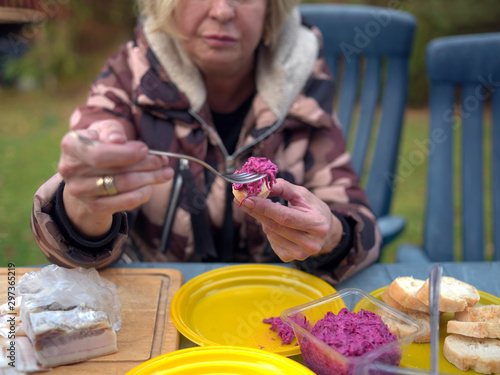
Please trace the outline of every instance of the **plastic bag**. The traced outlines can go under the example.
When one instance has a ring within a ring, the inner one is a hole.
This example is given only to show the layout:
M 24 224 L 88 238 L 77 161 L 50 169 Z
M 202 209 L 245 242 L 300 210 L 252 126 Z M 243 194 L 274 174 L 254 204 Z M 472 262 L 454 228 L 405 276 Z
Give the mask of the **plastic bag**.
M 29 272 L 21 277 L 16 288 L 16 293 L 22 297 L 20 312 L 21 320 L 25 321 L 26 315 L 38 309 L 45 310 L 68 310 L 76 308 L 86 310 L 104 311 L 107 315 L 110 323 L 114 331 L 118 331 L 122 325 L 121 314 L 121 302 L 116 285 L 100 276 L 95 268 L 87 269 L 82 268 L 68 269 L 53 264 L 45 267 L 38 271 Z

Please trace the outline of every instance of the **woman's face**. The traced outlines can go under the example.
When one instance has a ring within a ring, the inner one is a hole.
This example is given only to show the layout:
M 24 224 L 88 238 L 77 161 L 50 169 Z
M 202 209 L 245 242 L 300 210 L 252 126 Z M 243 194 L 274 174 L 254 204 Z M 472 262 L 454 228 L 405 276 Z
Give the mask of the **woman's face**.
M 262 37 L 268 0 L 179 0 L 174 16 L 178 29 L 185 38 L 181 39 L 181 43 L 190 57 L 203 73 L 207 74 L 212 73 L 230 73 L 252 65 L 254 53 Z

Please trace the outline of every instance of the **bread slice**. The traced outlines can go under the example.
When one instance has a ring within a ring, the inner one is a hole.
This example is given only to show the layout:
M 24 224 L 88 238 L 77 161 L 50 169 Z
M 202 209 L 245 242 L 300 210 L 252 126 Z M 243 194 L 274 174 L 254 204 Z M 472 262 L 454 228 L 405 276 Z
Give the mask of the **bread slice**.
M 388 305 L 404 313 L 418 311 L 416 310 L 408 309 L 404 307 L 392 297 L 391 297 L 390 293 L 389 288 L 386 288 L 381 295 L 381 297 L 382 301 L 386 303 Z
M 416 310 L 409 309 L 405 308 L 391 297 L 387 287 L 381 295 L 381 299 L 388 305 L 423 323 L 427 330 L 426 334 L 415 339 L 414 342 L 419 343 L 430 343 L 430 317 L 428 313 L 423 312 Z M 391 331 L 399 338 L 406 336 L 414 332 L 415 328 L 416 327 L 405 324 L 397 323 L 391 321 L 386 323 Z
M 467 336 L 482 338 L 500 338 L 500 305 L 486 305 L 488 306 L 468 307 L 462 312 L 455 313 L 455 320 L 450 320 L 447 324 L 447 329 L 448 333 L 455 333 Z
M 479 301 L 480 297 L 477 289 L 473 286 L 457 279 L 444 276 L 441 278 L 440 289 L 439 309 L 443 312 L 452 312 L 463 311 L 468 306 L 474 306 Z M 427 279 L 422 287 L 417 291 L 416 296 L 418 299 L 427 305 L 429 304 L 429 279 Z
M 450 333 L 461 334 L 461 335 L 479 338 L 496 338 L 500 339 L 500 323 L 494 322 L 465 322 L 453 320 L 449 320 L 447 324 L 447 332 Z
M 429 309 L 428 305 L 424 303 L 416 297 L 417 291 L 421 289 L 425 282 L 423 280 L 415 279 L 412 277 L 398 277 L 390 284 L 388 288 L 390 296 L 397 302 L 405 308 L 419 311 L 428 313 Z
M 232 192 L 233 192 L 234 197 L 235 196 L 238 201 L 241 202 L 248 196 L 248 192 L 246 188 L 244 187 L 241 189 L 236 190 L 233 186 Z M 270 191 L 268 188 L 266 183 L 264 182 L 261 186 L 261 190 L 257 196 L 257 197 L 266 198 L 270 195 Z
M 429 314 L 423 312 L 417 311 L 409 311 L 405 313 L 405 314 L 419 321 L 425 326 L 426 332 L 423 336 L 418 337 L 412 342 L 419 343 L 430 343 L 431 334 L 430 329 L 430 318 Z M 403 337 L 415 331 L 415 327 L 405 324 L 400 323 L 391 329 L 391 325 L 387 325 L 392 333 L 396 334 L 398 338 Z
M 455 313 L 454 319 L 458 321 L 467 322 L 495 322 L 500 323 L 500 305 L 487 305 L 483 306 L 466 307 L 464 311 Z
M 485 374 L 496 374 L 500 373 L 500 340 L 487 338 L 483 339 L 463 336 L 455 334 L 451 334 L 445 338 L 443 349 L 443 354 L 446 359 L 462 371 L 467 371 L 471 369 L 477 372 Z

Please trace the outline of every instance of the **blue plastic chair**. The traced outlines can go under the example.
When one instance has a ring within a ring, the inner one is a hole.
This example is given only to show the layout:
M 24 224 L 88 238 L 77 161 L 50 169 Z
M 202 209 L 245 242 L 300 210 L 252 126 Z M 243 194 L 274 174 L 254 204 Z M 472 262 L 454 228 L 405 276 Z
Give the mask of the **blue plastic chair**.
M 445 37 L 433 40 L 428 44 L 426 52 L 427 69 L 430 82 L 430 129 L 428 141 L 428 177 L 423 249 L 413 246 L 401 246 L 397 253 L 397 261 L 485 261 L 485 175 L 490 167 L 491 185 L 487 190 L 491 192 L 492 223 L 494 259 L 500 261 L 500 33 Z M 461 217 L 462 225 L 461 242 L 464 256 L 457 256 L 455 243 L 456 217 Z M 484 133 L 489 123 L 484 116 L 485 109 L 492 107 L 492 136 L 485 140 Z M 491 164 L 485 164 L 486 149 L 491 149 Z M 461 154 L 457 157 L 454 142 L 460 142 Z M 461 202 L 457 204 L 456 194 L 461 190 Z M 458 108 L 461 113 L 461 119 L 454 115 Z M 454 99 L 459 95 L 461 100 L 457 103 Z M 460 164 L 458 173 L 456 166 Z
M 388 8 L 358 5 L 320 4 L 305 4 L 300 6 L 300 10 L 306 22 L 316 26 L 321 30 L 324 39 L 326 59 L 337 82 L 337 100 L 335 107 L 351 152 L 353 167 L 362 178 L 362 182 L 382 233 L 384 246 L 395 238 L 405 229 L 405 218 L 389 214 L 394 188 L 394 179 L 405 108 L 407 99 L 409 58 L 412 50 L 416 21 L 414 17 L 407 13 Z

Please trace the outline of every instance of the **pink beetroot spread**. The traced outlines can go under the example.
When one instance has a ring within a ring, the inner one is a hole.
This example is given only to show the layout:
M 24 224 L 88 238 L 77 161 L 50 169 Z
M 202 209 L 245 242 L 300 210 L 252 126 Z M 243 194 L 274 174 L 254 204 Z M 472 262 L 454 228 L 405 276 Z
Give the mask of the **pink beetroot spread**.
M 268 189 L 271 190 L 273 185 L 276 181 L 275 177 L 278 171 L 278 167 L 268 159 L 264 157 L 250 157 L 247 162 L 243 165 L 241 169 L 234 172 L 236 174 L 244 172 L 255 172 L 264 174 L 268 175 L 261 179 L 251 183 L 245 184 L 233 184 L 233 188 L 236 190 L 247 189 L 247 195 L 243 200 L 250 196 L 257 196 L 261 191 L 261 185 L 265 182 Z
M 315 336 L 346 357 L 357 357 L 376 349 L 397 339 L 396 335 L 390 332 L 387 326 L 380 317 L 372 312 L 361 309 L 358 313 L 351 312 L 344 308 L 336 315 L 329 311 L 325 317 L 317 322 L 311 332 Z
M 289 325 L 282 321 L 280 317 L 272 317 L 267 319 L 263 319 L 263 323 L 271 324 L 270 330 L 276 332 L 279 337 L 280 337 L 282 341 L 281 345 L 289 344 L 292 342 L 295 336 L 293 329 Z M 303 316 L 297 316 L 291 317 L 296 323 L 302 327 L 307 329 L 309 323 L 307 319 Z

